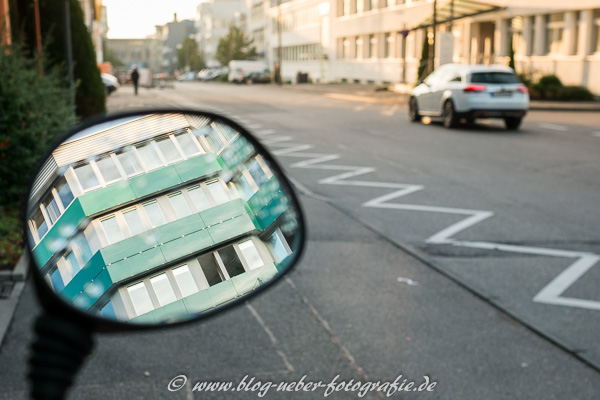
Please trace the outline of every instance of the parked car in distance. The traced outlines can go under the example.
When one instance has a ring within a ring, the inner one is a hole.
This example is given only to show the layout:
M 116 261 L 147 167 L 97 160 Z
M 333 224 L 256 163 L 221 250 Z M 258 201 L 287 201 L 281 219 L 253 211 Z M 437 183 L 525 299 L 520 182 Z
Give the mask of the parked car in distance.
M 267 62 L 260 60 L 233 60 L 229 62 L 229 71 L 228 81 L 236 83 L 242 83 L 244 79 L 245 75 L 254 72 L 261 72 L 266 70 L 269 68 Z
M 413 89 L 409 101 L 409 120 L 418 122 L 422 116 L 442 117 L 444 126 L 450 128 L 457 126 L 461 119 L 466 119 L 467 123 L 472 123 L 477 118 L 502 118 L 507 129 L 518 129 L 529 107 L 529 96 L 527 88 L 519 81 L 513 69 L 505 66 L 495 65 L 490 66 L 480 65 L 445 64 L 433 72 Z
M 179 76 L 178 81 L 180 82 L 195 81 L 196 79 L 196 72 L 192 71 L 189 71 Z
M 250 84 L 257 83 L 267 83 L 265 84 L 271 83 L 271 74 L 269 70 L 264 70 L 266 71 L 258 72 L 253 72 L 245 74 L 245 75 L 242 81 L 244 83 Z
M 214 81 L 222 79 L 224 77 L 228 76 L 230 70 L 226 67 L 222 67 L 213 70 L 207 74 L 206 75 L 204 80 L 207 81 Z
M 102 81 L 105 89 L 105 93 L 107 96 L 116 91 L 120 86 L 118 79 L 114 76 L 110 74 L 106 73 L 102 73 L 101 76 Z

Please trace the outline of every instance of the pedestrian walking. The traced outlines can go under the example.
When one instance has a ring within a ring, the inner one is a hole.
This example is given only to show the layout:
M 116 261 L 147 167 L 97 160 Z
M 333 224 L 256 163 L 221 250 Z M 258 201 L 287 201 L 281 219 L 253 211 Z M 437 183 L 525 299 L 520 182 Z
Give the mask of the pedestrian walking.
M 138 93 L 138 89 L 139 73 L 136 65 L 134 65 L 132 69 L 131 76 L 131 78 L 133 82 L 135 94 L 137 97 Z

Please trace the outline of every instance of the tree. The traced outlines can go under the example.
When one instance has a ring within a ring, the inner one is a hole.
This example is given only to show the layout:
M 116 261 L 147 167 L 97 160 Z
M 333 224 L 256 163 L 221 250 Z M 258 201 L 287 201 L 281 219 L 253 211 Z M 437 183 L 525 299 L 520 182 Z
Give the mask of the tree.
M 516 71 L 515 64 L 515 55 L 514 46 L 512 38 L 510 39 L 508 46 L 509 46 L 508 51 L 509 49 L 509 62 L 508 66 L 514 70 Z
M 121 59 L 118 58 L 118 57 L 113 50 L 109 48 L 106 40 L 103 40 L 102 44 L 103 50 L 103 57 L 105 62 L 110 62 L 114 67 L 118 67 L 125 66 Z
M 228 65 L 231 60 L 247 60 L 257 58 L 256 48 L 252 45 L 253 41 L 247 37 L 247 36 L 243 31 L 232 25 L 227 35 L 220 39 L 215 56 L 215 59 L 224 66 Z
M 105 112 L 105 91 L 96 62 L 96 56 L 89 31 L 85 25 L 82 10 L 78 0 L 69 0 L 70 18 L 73 58 L 73 74 L 76 86 L 75 101 L 77 115 L 83 119 Z M 41 33 L 44 49 L 43 56 L 47 67 L 52 68 L 57 67 L 61 69 L 67 83 L 66 56 L 64 34 L 63 0 L 40 0 L 39 5 L 41 20 Z M 35 43 L 34 15 L 32 11 L 25 9 L 26 14 L 17 16 L 16 21 L 22 21 L 22 26 L 15 26 L 13 32 L 25 34 L 24 41 L 31 48 Z
M 181 46 L 177 51 L 178 67 L 182 69 L 188 68 L 193 71 L 198 71 L 205 68 L 205 62 L 203 57 L 200 53 L 199 48 L 195 40 L 190 38 L 185 38 Z
M 420 62 L 418 68 L 418 72 L 417 81 L 424 79 L 430 72 L 429 67 L 430 62 L 429 57 L 430 49 L 428 36 L 426 32 L 423 44 Z

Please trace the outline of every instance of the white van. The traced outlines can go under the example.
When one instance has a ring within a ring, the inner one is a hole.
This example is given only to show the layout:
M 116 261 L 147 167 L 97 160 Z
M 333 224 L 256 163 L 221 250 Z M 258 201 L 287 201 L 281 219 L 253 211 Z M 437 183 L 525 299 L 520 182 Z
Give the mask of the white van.
M 256 72 L 262 72 L 268 70 L 268 66 L 266 62 L 261 60 L 252 61 L 248 60 L 233 60 L 229 62 L 229 72 L 228 81 L 238 83 L 243 81 L 245 75 L 249 73 Z

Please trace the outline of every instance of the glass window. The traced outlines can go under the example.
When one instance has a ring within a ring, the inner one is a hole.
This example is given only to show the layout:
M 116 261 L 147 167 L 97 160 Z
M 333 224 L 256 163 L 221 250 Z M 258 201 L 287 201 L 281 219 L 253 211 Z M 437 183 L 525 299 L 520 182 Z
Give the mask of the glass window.
M 72 192 L 65 178 L 63 176 L 58 182 L 56 186 L 57 191 L 62 203 L 63 207 L 66 209 L 74 199 Z
M 40 239 L 45 235 L 48 230 L 48 226 L 46 222 L 40 209 L 38 208 L 36 212 L 33 215 L 32 222 L 33 220 L 34 225 Z
M 515 75 L 511 73 L 497 72 L 482 72 L 480 73 L 475 73 L 471 74 L 471 83 L 497 84 L 505 84 L 520 83 L 519 79 Z
M 52 225 L 56 223 L 61 214 L 60 209 L 59 211 L 58 205 L 52 193 L 48 194 L 43 202 L 44 207 Z
M 118 170 L 114 161 L 111 156 L 104 156 L 97 160 L 96 164 L 101 173 L 101 174 L 104 179 L 106 183 L 111 182 L 121 179 L 120 171 Z
M 269 180 L 265 173 L 256 159 L 254 159 L 249 163 L 248 168 L 248 170 L 250 174 L 254 180 L 257 185 L 258 186 L 260 187 Z
M 249 240 L 239 243 L 239 249 L 241 250 L 242 254 L 250 269 L 254 269 L 262 266 L 265 264 L 262 259 L 255 245 L 252 240 Z
M 95 173 L 92 168 L 90 164 L 84 164 L 74 168 L 74 170 L 83 190 L 87 190 L 96 187 L 100 185 L 100 183 Z
M 159 147 L 160 151 L 167 162 L 168 163 L 172 163 L 182 159 L 180 154 L 170 137 L 164 137 L 157 140 L 156 139 L 156 143 Z
M 167 222 L 162 210 L 156 200 L 149 202 L 144 204 L 143 206 L 153 227 L 157 227 L 166 223 Z
M 110 244 L 115 243 L 124 239 L 124 235 L 121 229 L 115 216 L 111 217 L 103 220 L 101 220 L 101 224 L 104 230 L 106 238 Z
M 234 182 L 238 190 L 238 191 L 245 200 L 249 199 L 254 193 L 246 178 L 242 175 L 240 175 L 240 176 L 234 179 Z
M 53 288 L 55 292 L 59 292 L 63 290 L 65 286 L 59 270 L 55 267 L 49 274 L 49 277 Z
M 229 126 L 224 124 L 218 124 L 216 125 L 219 129 L 219 130 L 228 141 L 232 140 L 237 134 L 238 133 Z
M 84 264 L 90 260 L 93 255 L 87 239 L 84 234 L 78 234 L 73 243 L 73 247 L 78 249 L 81 260 Z
M 186 297 L 197 292 L 198 292 L 198 288 L 189 269 L 187 265 L 185 265 L 173 269 L 172 271 L 175 279 L 183 297 Z
M 164 306 L 177 300 L 176 296 L 166 275 L 164 273 L 150 279 L 151 284 L 157 297 L 160 306 Z
M 203 190 L 198 186 L 191 188 L 187 190 L 193 202 L 198 210 L 202 211 L 211 207 L 211 205 Z
M 192 212 L 189 205 L 184 197 L 181 192 L 178 192 L 169 196 L 169 199 L 179 219 L 187 216 L 191 214 Z
M 116 314 L 114 310 L 114 308 L 111 302 L 109 302 L 111 301 L 107 302 L 105 306 L 103 306 L 100 310 L 100 314 L 102 317 L 114 320 L 117 319 Z
M 143 163 L 149 171 L 158 168 L 162 166 L 162 162 L 153 147 L 151 141 L 142 145 L 136 146 L 139 155 Z
M 222 185 L 220 181 L 212 181 L 214 182 L 207 183 L 207 187 L 213 198 L 217 204 L 222 204 L 229 201 L 229 197 L 226 191 Z
M 132 151 L 124 151 L 117 154 L 117 157 L 126 175 L 131 176 L 143 172 L 143 170 L 140 164 L 135 156 Z
M 143 282 L 130 286 L 127 289 L 129 296 L 135 311 L 136 315 L 140 315 L 148 312 L 154 309 L 153 305 L 147 290 Z
M 188 132 L 184 132 L 176 135 L 175 136 L 178 142 L 184 153 L 188 157 L 200 153 L 200 151 L 193 138 Z
M 244 268 L 235 251 L 233 246 L 229 246 L 222 249 L 218 250 L 218 254 L 219 254 L 224 265 L 230 277 L 233 277 L 241 274 L 245 272 Z
M 136 208 L 123 212 L 123 216 L 125 220 L 131 234 L 133 236 L 137 235 L 145 231 L 146 229 L 143 223 L 139 214 L 138 210 Z
M 281 262 L 289 255 L 279 235 L 275 231 L 268 239 L 269 246 L 273 253 L 274 257 L 277 262 Z
M 224 145 L 216 131 L 211 127 L 205 127 L 207 128 L 203 129 L 203 133 L 208 141 L 215 152 L 219 152 L 224 146 Z
M 213 254 L 210 253 L 205 255 L 198 257 L 198 261 L 201 267 L 209 286 L 212 286 L 223 281 L 218 265 Z
M 79 263 L 78 262 L 73 252 L 71 252 L 64 256 L 67 263 L 67 267 L 69 268 L 69 274 L 71 278 L 75 276 L 76 274 L 80 269 Z

